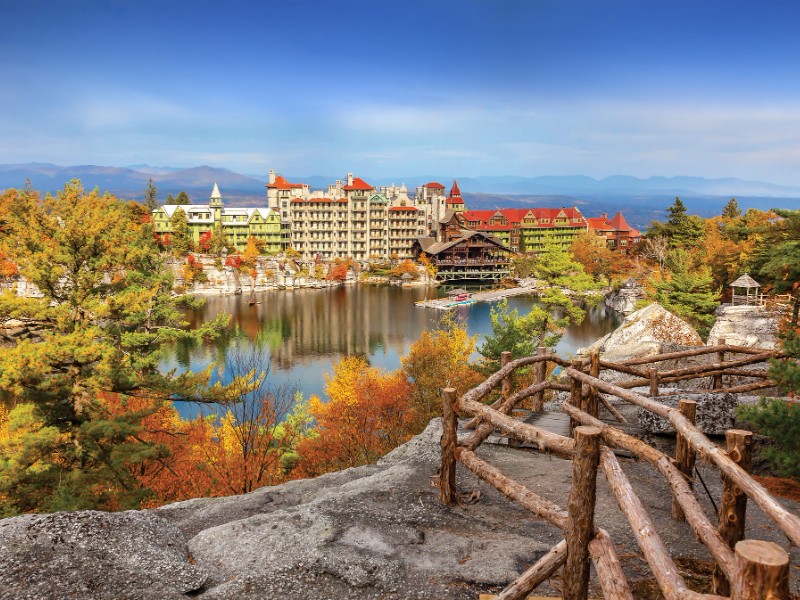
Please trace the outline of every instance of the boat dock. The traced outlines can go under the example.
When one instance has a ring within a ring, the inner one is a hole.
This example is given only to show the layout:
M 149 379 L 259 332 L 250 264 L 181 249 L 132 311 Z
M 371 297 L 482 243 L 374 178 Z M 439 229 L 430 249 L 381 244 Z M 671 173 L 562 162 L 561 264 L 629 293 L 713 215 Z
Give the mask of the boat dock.
M 530 287 L 515 287 L 517 288 L 499 289 L 471 294 L 468 302 L 462 301 L 454 301 L 447 298 L 443 298 L 431 300 L 425 300 L 416 302 L 416 306 L 427 308 L 432 308 L 442 310 L 448 310 L 460 306 L 477 302 L 495 302 L 510 297 L 535 293 L 537 289 Z

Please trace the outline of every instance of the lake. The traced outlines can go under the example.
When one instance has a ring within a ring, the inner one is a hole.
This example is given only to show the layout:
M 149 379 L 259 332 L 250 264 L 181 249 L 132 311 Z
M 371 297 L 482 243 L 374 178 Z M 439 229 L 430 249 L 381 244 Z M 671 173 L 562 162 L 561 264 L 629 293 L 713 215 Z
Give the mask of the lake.
M 363 355 L 373 366 L 391 370 L 401 367 L 401 358 L 424 329 L 436 328 L 443 311 L 416 307 L 415 301 L 445 294 L 441 289 L 409 288 L 359 285 L 316 290 L 312 289 L 265 292 L 256 295 L 259 304 L 248 306 L 249 296 L 210 296 L 202 308 L 187 311 L 189 325 L 195 327 L 223 312 L 232 316 L 231 323 L 224 335 L 212 342 L 202 344 L 180 343 L 175 345 L 162 362 L 162 369 L 201 370 L 216 361 L 215 379 L 227 380 L 225 364 L 231 353 L 250 354 L 258 352 L 269 365 L 271 383 L 296 387 L 307 397 L 312 394 L 324 396 L 325 374 L 332 372 L 332 365 L 344 355 Z M 622 316 L 602 305 L 588 309 L 586 317 L 581 324 L 569 328 L 556 348 L 558 355 L 567 356 L 616 328 L 622 322 Z M 493 303 L 479 303 L 455 309 L 457 317 L 466 324 L 469 334 L 478 336 L 479 345 L 484 335 L 491 332 L 490 311 Z M 526 315 L 535 301 L 533 297 L 518 296 L 508 299 L 509 306 Z M 180 403 L 179 410 L 184 418 L 196 417 L 200 409 L 196 404 Z

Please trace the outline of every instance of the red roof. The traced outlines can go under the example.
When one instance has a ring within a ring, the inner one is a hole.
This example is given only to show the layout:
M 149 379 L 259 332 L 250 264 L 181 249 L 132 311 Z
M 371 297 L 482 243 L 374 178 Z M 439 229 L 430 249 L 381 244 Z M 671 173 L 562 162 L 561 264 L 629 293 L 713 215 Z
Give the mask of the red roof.
M 449 204 L 464 204 L 463 198 L 459 197 L 450 197 L 446 199 L 446 203 Z
M 594 218 L 588 218 L 586 219 L 591 229 L 599 231 L 609 231 L 614 229 L 614 226 L 610 223 L 606 217 L 598 217 Z
M 304 184 L 298 183 L 291 183 L 286 180 L 283 176 L 279 175 L 275 178 L 275 182 L 270 184 L 269 183 L 265 186 L 268 188 L 280 189 L 285 190 L 296 188 L 302 188 Z
M 424 184 L 423 188 L 424 187 L 427 188 L 433 188 L 445 190 L 445 186 L 437 182 L 431 182 Z
M 461 193 L 456 180 L 454 178 L 453 184 L 450 191 L 450 196 L 451 198 L 456 197 L 460 197 Z
M 371 190 L 375 189 L 375 188 L 360 178 L 356 177 L 353 181 L 353 184 L 345 186 L 342 189 L 346 191 L 367 190 Z
M 586 220 L 577 208 L 531 208 L 487 210 L 469 210 L 462 213 L 467 221 L 480 221 L 478 228 L 487 228 L 486 222 L 500 214 L 510 223 L 520 225 L 529 213 L 536 219 L 536 223 L 531 226 L 541 228 L 550 228 L 556 225 L 555 221 L 559 214 L 563 212 L 567 222 L 558 224 L 559 226 L 578 227 L 586 227 Z
M 394 206 L 389 208 L 392 211 L 415 211 L 419 210 L 415 207 L 411 206 Z

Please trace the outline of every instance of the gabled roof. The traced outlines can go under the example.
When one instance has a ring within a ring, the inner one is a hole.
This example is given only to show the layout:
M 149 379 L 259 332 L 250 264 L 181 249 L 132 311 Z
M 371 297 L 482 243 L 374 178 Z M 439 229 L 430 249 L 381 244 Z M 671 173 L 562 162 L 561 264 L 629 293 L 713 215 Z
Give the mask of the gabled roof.
M 365 182 L 363 179 L 357 177 L 353 179 L 353 184 L 345 186 L 342 189 L 346 191 L 352 191 L 361 190 L 366 191 L 375 189 L 375 187 Z
M 424 188 L 442 189 L 443 191 L 445 188 L 445 186 L 437 182 L 431 182 L 424 184 Z
M 471 238 L 480 237 L 506 251 L 511 252 L 511 249 L 504 245 L 501 240 L 493 236 L 483 232 L 467 230 L 462 230 L 460 237 L 451 240 L 447 242 L 437 242 L 435 237 L 431 236 L 421 237 L 417 239 L 424 252 L 435 255 L 460 243 Z
M 289 190 L 304 187 L 304 184 L 298 183 L 291 183 L 286 180 L 283 176 L 279 175 L 275 178 L 274 183 L 268 183 L 265 187 L 272 189 Z
M 576 207 L 568 208 L 562 208 L 509 208 L 494 210 L 467 210 L 462 213 L 468 221 L 479 221 L 478 227 L 485 228 L 490 226 L 485 223 L 494 217 L 501 215 L 511 224 L 521 224 L 526 217 L 533 217 L 537 222 L 528 226 L 543 228 L 551 228 L 556 218 L 563 214 L 567 222 L 558 225 L 572 227 L 586 227 L 586 219 Z
M 597 217 L 595 218 L 591 217 L 586 219 L 588 223 L 590 228 L 597 231 L 610 231 L 614 230 L 614 227 L 609 220 L 605 217 Z
M 761 287 L 749 274 L 745 273 L 732 283 L 731 283 L 729 287 L 733 287 L 754 288 Z

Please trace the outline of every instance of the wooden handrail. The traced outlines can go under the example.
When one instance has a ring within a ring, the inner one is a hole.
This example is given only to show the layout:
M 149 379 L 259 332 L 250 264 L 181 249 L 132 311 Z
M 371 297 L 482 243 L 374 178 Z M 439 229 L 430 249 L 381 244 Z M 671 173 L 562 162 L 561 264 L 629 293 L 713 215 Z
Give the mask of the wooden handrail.
M 703 458 L 712 462 L 756 503 L 779 527 L 795 546 L 800 546 L 800 518 L 788 511 L 770 495 L 767 490 L 744 471 L 678 411 L 651 399 L 588 375 L 574 369 L 567 369 L 567 375 L 594 386 L 601 390 L 615 395 L 668 420 L 673 426 Z

